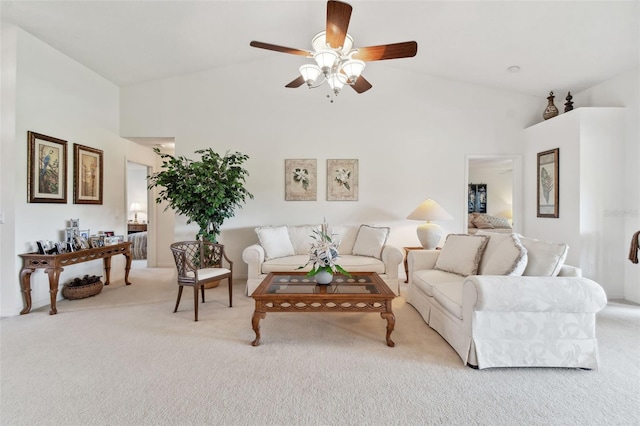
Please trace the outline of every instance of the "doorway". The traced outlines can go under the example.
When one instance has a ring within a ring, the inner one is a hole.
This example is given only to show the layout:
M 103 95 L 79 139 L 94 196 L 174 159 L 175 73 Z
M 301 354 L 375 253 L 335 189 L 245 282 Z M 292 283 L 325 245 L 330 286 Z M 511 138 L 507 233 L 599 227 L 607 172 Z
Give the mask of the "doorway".
M 484 204 L 476 204 L 476 206 L 481 205 L 483 213 L 494 216 L 508 219 L 514 232 L 519 232 L 521 221 L 522 186 L 521 175 L 521 155 L 467 155 L 465 159 L 465 189 L 463 229 L 468 233 L 468 222 L 470 209 L 469 188 L 479 188 L 483 190 Z
M 126 196 L 127 240 L 132 243 L 132 255 L 133 259 L 132 264 L 132 268 L 143 268 L 155 266 L 155 254 L 153 248 L 153 227 L 151 227 L 153 210 L 148 208 L 151 206 L 150 193 L 147 188 L 147 176 L 153 172 L 153 167 L 128 161 L 127 162 L 126 187 Z

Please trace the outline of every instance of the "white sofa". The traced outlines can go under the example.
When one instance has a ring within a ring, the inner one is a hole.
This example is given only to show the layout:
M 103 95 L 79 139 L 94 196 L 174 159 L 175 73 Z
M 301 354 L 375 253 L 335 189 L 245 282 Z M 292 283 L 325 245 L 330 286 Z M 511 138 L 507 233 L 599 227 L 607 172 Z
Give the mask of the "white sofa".
M 282 225 L 255 228 L 259 242 L 248 247 L 243 252 L 242 257 L 248 266 L 248 275 L 246 294 L 250 296 L 253 292 L 270 272 L 290 272 L 307 263 L 309 259 L 309 251 L 313 230 L 320 230 L 321 225 L 290 226 Z M 377 272 L 392 291 L 399 295 L 398 267 L 403 260 L 403 254 L 399 248 L 386 243 L 390 228 L 361 225 L 359 226 L 335 226 L 331 230 L 337 240 L 341 242 L 338 248 L 340 256 L 338 264 L 349 272 Z M 300 271 L 309 271 L 312 265 L 308 266 Z
M 581 269 L 563 264 L 568 248 L 565 244 L 547 243 L 512 234 L 492 234 L 480 231 L 478 235 L 449 235 L 442 250 L 412 250 L 408 255 L 409 284 L 406 301 L 415 307 L 428 325 L 442 336 L 460 356 L 464 364 L 480 369 L 494 367 L 568 367 L 588 369 L 597 369 L 599 360 L 595 329 L 596 313 L 606 305 L 606 296 L 601 286 L 591 280 L 581 277 Z M 484 239 L 485 245 L 478 241 L 472 238 Z M 456 252 L 464 252 L 456 260 Z M 475 252 L 464 245 L 474 246 Z

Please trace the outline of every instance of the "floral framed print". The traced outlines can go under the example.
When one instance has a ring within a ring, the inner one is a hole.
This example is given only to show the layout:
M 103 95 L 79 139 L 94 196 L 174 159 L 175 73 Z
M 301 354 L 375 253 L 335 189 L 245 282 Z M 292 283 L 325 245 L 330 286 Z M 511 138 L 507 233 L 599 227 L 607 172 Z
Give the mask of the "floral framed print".
M 327 201 L 358 201 L 358 159 L 327 159 Z
M 317 201 L 317 159 L 285 159 L 285 201 Z
M 543 152 L 537 154 L 537 217 L 555 218 L 559 218 L 559 148 Z
M 28 136 L 28 170 L 27 174 L 28 202 L 33 203 L 67 203 L 67 141 L 29 131 Z
M 103 204 L 103 151 L 74 143 L 74 204 Z

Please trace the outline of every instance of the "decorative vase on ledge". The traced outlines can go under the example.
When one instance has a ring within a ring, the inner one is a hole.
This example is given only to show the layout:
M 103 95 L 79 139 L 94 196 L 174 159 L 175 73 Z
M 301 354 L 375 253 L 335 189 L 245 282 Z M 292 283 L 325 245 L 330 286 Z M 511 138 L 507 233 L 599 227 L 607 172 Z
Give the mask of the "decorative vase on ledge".
M 543 119 L 547 120 L 554 117 L 558 115 L 558 110 L 556 106 L 555 106 L 553 102 L 554 100 L 554 96 L 552 90 L 547 98 L 548 102 L 548 104 L 543 114 Z
M 333 274 L 327 271 L 323 270 L 318 272 L 314 275 L 314 277 L 318 285 L 319 284 L 326 285 L 331 283 L 333 279 Z

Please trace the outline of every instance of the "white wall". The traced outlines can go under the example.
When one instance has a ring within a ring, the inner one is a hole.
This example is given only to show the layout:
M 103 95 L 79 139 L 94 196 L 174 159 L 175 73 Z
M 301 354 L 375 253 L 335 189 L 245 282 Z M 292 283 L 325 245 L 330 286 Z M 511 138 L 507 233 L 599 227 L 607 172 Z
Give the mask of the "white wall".
M 624 107 L 626 118 L 625 135 L 622 145 L 624 153 L 624 181 L 622 189 L 625 195 L 621 203 L 606 206 L 603 212 L 609 224 L 622 223 L 624 228 L 624 240 L 623 247 L 628 250 L 632 235 L 640 229 L 640 106 L 640 70 L 636 68 L 582 92 L 575 94 L 574 99 L 578 106 L 607 107 Z M 624 298 L 640 304 L 640 264 L 633 264 L 625 258 L 622 267 L 624 271 Z
M 130 208 L 131 204 L 135 202 L 139 204 L 142 211 L 137 213 L 137 219 L 139 223 L 146 223 L 148 219 L 148 208 L 147 203 L 148 199 L 147 188 L 147 166 L 137 164 L 129 162 L 127 165 L 127 204 Z M 127 216 L 127 221 L 134 221 L 136 214 L 129 209 Z
M 100 230 L 113 230 L 119 234 L 126 234 L 126 186 L 124 182 L 126 158 L 156 162 L 151 151 L 119 137 L 119 88 L 98 75 L 20 29 L 9 27 L 2 27 L 3 78 L 2 97 L 3 132 L 2 137 L 2 210 L 6 213 L 7 223 L 3 226 L 2 245 L 11 255 L 2 256 L 3 260 L 0 285 L 2 316 L 15 315 L 22 309 L 23 303 L 18 280 L 21 262 L 17 254 L 35 251 L 35 240 L 61 240 L 69 219 L 79 218 L 81 227 L 95 233 Z M 68 141 L 67 153 L 68 171 L 67 204 L 36 204 L 27 202 L 27 131 L 33 131 Z M 73 205 L 73 143 L 104 150 L 104 199 L 102 205 Z M 32 293 L 33 309 L 49 304 L 49 290 L 47 276 L 40 269 L 32 275 Z M 61 285 L 69 279 L 85 274 L 104 275 L 101 260 L 66 267 L 60 278 Z M 112 261 L 111 280 L 115 281 L 124 277 L 124 256 L 116 256 Z M 15 62 L 15 72 L 5 74 L 5 65 Z
M 162 136 L 175 137 L 177 154 L 193 157 L 196 149 L 210 147 L 219 152 L 237 150 L 249 155 L 247 188 L 256 196 L 234 218 L 225 222 L 221 238 L 235 263 L 237 277 L 246 276 L 246 265 L 241 259 L 241 250 L 257 240 L 253 228 L 258 225 L 320 223 L 325 216 L 329 223 L 366 223 L 392 226 L 390 241 L 399 246 L 416 246 L 418 242 L 415 232 L 418 222 L 406 220 L 406 216 L 422 201 L 429 197 L 438 201 L 455 219 L 441 224 L 446 232 L 461 232 L 466 208 L 465 154 L 520 154 L 522 129 L 535 121 L 544 107 L 544 100 L 397 70 L 392 63 L 376 63 L 367 68 L 366 78 L 374 85 L 370 92 L 358 95 L 349 88 L 332 105 L 325 97 L 324 89 L 287 89 L 283 87 L 296 72 L 295 60 L 275 54 L 272 60 L 220 69 L 122 88 L 121 120 L 122 135 L 128 137 Z M 284 159 L 316 158 L 318 162 L 318 201 L 284 202 Z M 360 192 L 358 202 L 326 201 L 326 159 L 359 159 Z M 182 219 L 176 223 L 176 239 L 194 237 L 195 227 L 186 228 Z M 254 69 L 260 69 L 260 79 L 255 79 Z
M 559 147 L 559 218 L 536 218 L 536 202 L 537 184 L 535 179 L 527 180 L 524 187 L 525 233 L 543 240 L 569 243 L 569 252 L 566 263 L 581 267 L 585 276 L 594 280 L 603 286 L 609 298 L 624 298 L 624 279 L 623 264 L 628 252 L 625 247 L 622 222 L 611 221 L 606 212 L 608 206 L 617 205 L 625 200 L 624 188 L 624 110 L 620 108 L 580 108 L 525 129 L 525 176 L 537 176 L 537 153 Z

